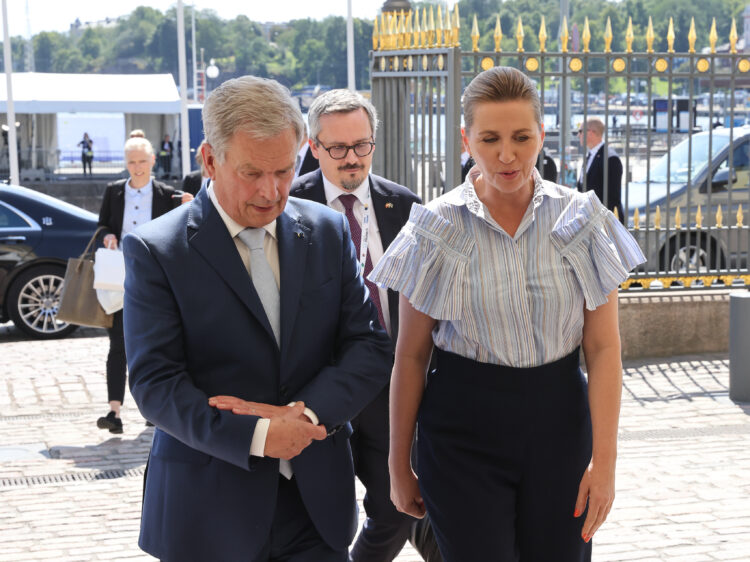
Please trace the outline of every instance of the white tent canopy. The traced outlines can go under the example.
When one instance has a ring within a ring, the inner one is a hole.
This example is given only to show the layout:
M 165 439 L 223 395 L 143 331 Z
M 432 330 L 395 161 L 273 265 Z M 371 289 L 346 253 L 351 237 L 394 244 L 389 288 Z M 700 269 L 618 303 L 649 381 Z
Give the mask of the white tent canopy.
M 16 112 L 30 114 L 68 112 L 107 112 L 153 114 L 176 114 L 180 112 L 180 97 L 177 87 L 171 74 L 156 74 L 152 75 L 24 73 L 14 73 L 12 77 L 13 83 L 13 98 Z M 0 112 L 4 114 L 7 110 L 7 91 L 6 84 L 3 80 L 0 84 Z

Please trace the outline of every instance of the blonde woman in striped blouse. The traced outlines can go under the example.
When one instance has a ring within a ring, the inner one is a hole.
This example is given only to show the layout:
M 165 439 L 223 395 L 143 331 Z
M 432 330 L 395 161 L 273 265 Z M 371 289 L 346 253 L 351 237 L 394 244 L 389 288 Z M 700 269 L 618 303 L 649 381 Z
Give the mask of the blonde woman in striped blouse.
M 408 222 L 369 277 L 378 284 L 400 292 L 400 327 L 390 392 L 391 430 L 390 461 L 392 499 L 399 510 L 420 518 L 428 510 L 445 562 L 522 560 L 567 562 L 591 560 L 591 538 L 607 517 L 614 499 L 616 442 L 622 380 L 617 309 L 617 287 L 644 258 L 634 239 L 592 193 L 580 193 L 541 179 L 535 167 L 544 139 L 541 106 L 535 86 L 523 73 L 511 68 L 497 67 L 478 75 L 464 92 L 464 142 L 476 163 L 463 184 L 426 206 L 414 205 Z M 417 423 L 417 467 L 411 467 L 410 450 Z M 589 380 L 579 370 L 579 346 L 583 346 Z M 437 367 L 425 377 L 434 346 Z

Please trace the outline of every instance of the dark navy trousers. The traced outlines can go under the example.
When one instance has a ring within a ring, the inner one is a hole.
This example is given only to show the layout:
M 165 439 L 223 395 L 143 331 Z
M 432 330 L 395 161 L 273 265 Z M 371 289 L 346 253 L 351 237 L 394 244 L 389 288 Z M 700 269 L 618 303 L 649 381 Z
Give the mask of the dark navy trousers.
M 513 368 L 477 362 L 437 349 L 437 367 L 429 376 L 418 417 L 418 471 L 420 488 L 445 562 L 491 561 L 506 562 L 588 562 L 591 558 L 591 544 L 582 541 L 581 532 L 586 513 L 575 519 L 574 513 L 579 484 L 591 457 L 591 427 L 586 380 L 579 367 L 579 353 L 578 348 L 567 357 L 546 365 L 530 368 Z

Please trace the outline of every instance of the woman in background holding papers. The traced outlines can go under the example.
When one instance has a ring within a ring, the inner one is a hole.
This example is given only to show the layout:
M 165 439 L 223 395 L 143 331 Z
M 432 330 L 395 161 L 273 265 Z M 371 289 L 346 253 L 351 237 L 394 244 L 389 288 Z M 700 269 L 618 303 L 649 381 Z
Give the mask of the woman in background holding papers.
M 125 143 L 124 154 L 129 177 L 106 185 L 99 217 L 99 225 L 107 228 L 102 242 L 106 248 L 117 249 L 123 236 L 140 225 L 167 212 L 176 207 L 193 199 L 192 194 L 179 192 L 169 186 L 154 179 L 151 174 L 155 159 L 153 147 L 146 138 L 131 138 Z M 126 380 L 126 361 L 121 310 L 113 314 L 113 327 L 108 329 L 110 344 L 106 367 L 108 397 L 110 412 L 97 420 L 97 426 L 116 434 L 124 432 L 120 411 L 124 399 Z
M 608 515 L 613 499 L 621 378 L 620 344 L 617 315 L 617 289 L 630 270 L 645 259 L 634 239 L 592 193 L 581 193 L 542 179 L 535 167 L 543 142 L 542 109 L 534 83 L 518 70 L 500 66 L 479 74 L 464 92 L 464 143 L 476 163 L 463 184 L 425 206 L 413 205 L 409 221 L 370 275 L 372 281 L 400 292 L 400 327 L 391 385 L 391 439 L 389 459 L 393 501 L 400 510 L 420 518 L 428 510 L 445 562 L 476 560 L 562 562 L 591 560 L 591 538 Z M 418 422 L 417 477 L 410 463 L 411 442 Z M 579 367 L 579 348 L 582 344 L 588 369 L 588 385 Z M 434 344 L 437 366 L 424 383 Z

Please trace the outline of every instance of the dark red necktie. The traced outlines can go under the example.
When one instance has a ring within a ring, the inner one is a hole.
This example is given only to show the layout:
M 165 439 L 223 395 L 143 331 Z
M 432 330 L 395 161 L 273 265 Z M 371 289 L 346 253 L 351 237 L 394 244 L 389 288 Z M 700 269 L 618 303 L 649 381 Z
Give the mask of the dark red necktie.
M 354 215 L 353 211 L 353 207 L 357 197 L 351 194 L 345 194 L 338 197 L 345 209 L 345 214 L 350 226 L 351 235 L 356 249 L 358 262 L 360 257 L 360 249 L 362 234 L 361 227 Z M 380 297 L 377 286 L 366 278 L 372 270 L 373 266 L 368 248 L 366 259 L 364 273 L 364 281 L 370 292 L 370 298 L 378 311 L 378 319 L 382 328 L 386 329 L 380 301 Z

